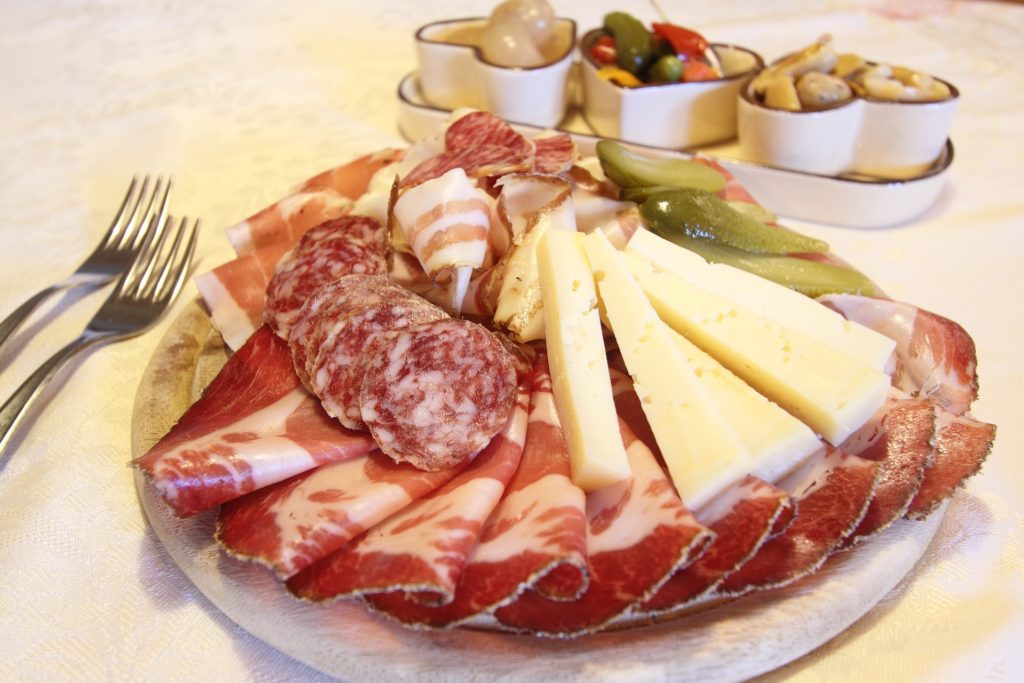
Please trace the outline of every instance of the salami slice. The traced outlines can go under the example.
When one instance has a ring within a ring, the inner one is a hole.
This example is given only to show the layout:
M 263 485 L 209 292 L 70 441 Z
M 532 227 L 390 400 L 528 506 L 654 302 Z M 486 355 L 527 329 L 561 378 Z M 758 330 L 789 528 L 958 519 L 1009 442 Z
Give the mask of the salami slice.
M 420 163 L 401 179 L 401 186 L 407 187 L 438 177 L 455 168 L 462 168 L 469 177 L 480 178 L 530 170 L 534 162 L 534 145 L 499 118 L 487 112 L 473 112 L 452 123 L 445 134 L 445 151 Z
M 523 592 L 516 601 L 495 611 L 496 618 L 507 627 L 540 635 L 563 637 L 594 632 L 635 604 L 650 597 L 672 573 L 697 558 L 712 539 L 712 534 L 686 510 L 648 448 L 620 420 L 620 427 L 633 475 L 631 479 L 587 495 L 587 543 L 590 580 L 587 589 L 578 599 L 568 602 L 548 600 L 533 591 Z
M 292 326 L 288 342 L 291 352 L 295 371 L 304 385 L 310 389 L 309 368 L 315 360 L 316 354 L 333 322 L 341 314 L 357 305 L 381 301 L 385 291 L 394 288 L 385 275 L 346 275 L 320 287 L 307 298 Z
M 815 571 L 858 525 L 863 517 L 872 494 L 878 467 L 877 463 L 857 457 L 827 446 L 779 484 L 796 498 L 797 514 L 785 531 L 762 545 L 755 555 L 722 582 L 717 590 L 717 595 L 728 596 L 741 595 L 751 591 L 787 585 Z
M 337 308 L 333 312 L 338 321 L 326 337 L 316 354 L 310 374 L 310 388 L 321 400 L 325 410 L 350 429 L 361 429 L 365 427 L 360 414 L 359 396 L 365 370 L 370 358 L 371 341 L 378 333 L 398 330 L 447 318 L 447 314 L 436 306 L 402 288 L 392 287 L 380 291 L 381 301 L 346 307 L 340 316 Z
M 570 135 L 566 133 L 557 133 L 532 138 L 535 149 L 534 172 L 555 175 L 568 172 L 572 168 L 576 153 L 575 143 Z
M 451 601 L 457 581 L 483 525 L 519 463 L 525 439 L 528 395 L 527 388 L 522 387 L 517 404 L 504 428 L 473 461 L 471 465 L 446 484 L 391 517 L 345 547 L 293 577 L 288 584 L 289 590 L 301 597 L 312 600 L 371 594 L 399 590 L 418 597 L 423 602 L 443 604 Z
M 134 461 L 177 514 L 184 518 L 328 462 L 342 461 L 364 455 L 374 446 L 369 436 L 348 431 L 326 416 L 314 399 L 301 390 L 293 372 L 287 348 L 267 327 L 260 328 L 228 361 L 198 401 L 192 405 L 173 428 L 147 454 Z
M 399 462 L 410 462 L 421 468 L 434 470 L 452 466 L 488 443 L 505 423 L 514 403 L 516 380 L 514 364 L 502 344 L 482 326 L 467 321 L 450 319 L 378 335 L 380 349 L 368 363 L 360 394 L 361 417 L 384 452 Z

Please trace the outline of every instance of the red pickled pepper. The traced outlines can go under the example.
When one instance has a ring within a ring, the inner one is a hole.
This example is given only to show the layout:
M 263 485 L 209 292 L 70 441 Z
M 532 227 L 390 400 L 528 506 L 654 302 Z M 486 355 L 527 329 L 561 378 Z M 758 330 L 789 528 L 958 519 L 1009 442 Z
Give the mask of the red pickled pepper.
M 602 35 L 593 44 L 591 50 L 591 56 L 594 61 L 601 64 L 614 64 L 616 61 L 616 50 L 614 38 L 609 35 Z
M 653 32 L 668 41 L 677 54 L 682 58 L 693 59 L 698 59 L 702 58 L 708 46 L 706 39 L 696 32 L 674 24 L 666 23 L 651 23 Z

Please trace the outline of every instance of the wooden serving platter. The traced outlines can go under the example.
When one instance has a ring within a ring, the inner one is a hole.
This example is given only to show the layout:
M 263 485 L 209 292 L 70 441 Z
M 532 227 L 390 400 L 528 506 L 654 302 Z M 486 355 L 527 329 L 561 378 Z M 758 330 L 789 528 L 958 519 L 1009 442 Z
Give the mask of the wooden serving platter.
M 661 623 L 627 619 L 615 630 L 573 640 L 552 640 L 479 629 L 415 632 L 374 614 L 354 601 L 319 606 L 297 600 L 264 568 L 233 559 L 220 551 L 213 537 L 215 510 L 184 520 L 178 519 L 138 472 L 136 486 L 143 509 L 161 543 L 184 574 L 224 614 L 269 645 L 321 671 L 348 680 L 427 681 L 527 680 L 738 681 L 770 671 L 813 651 L 852 625 L 898 584 L 912 569 L 928 546 L 942 518 L 944 508 L 922 522 L 900 521 L 851 552 L 834 557 L 817 573 L 784 589 L 755 594 Z M 149 363 L 137 393 L 132 422 L 133 457 L 143 454 L 167 431 L 216 374 L 229 355 L 202 302 L 195 299 L 172 324 Z

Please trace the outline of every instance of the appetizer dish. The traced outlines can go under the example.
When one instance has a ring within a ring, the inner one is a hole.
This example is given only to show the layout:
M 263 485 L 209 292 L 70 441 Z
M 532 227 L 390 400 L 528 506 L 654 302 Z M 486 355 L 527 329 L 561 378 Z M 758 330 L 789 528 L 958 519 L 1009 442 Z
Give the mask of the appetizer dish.
M 905 67 L 871 62 L 856 54 L 838 54 L 827 34 L 811 45 L 776 62 L 757 75 L 743 92 L 739 115 L 740 148 L 752 160 L 823 174 L 857 173 L 896 178 L 914 177 L 932 166 L 942 153 L 959 94 L 953 85 L 928 74 Z
M 602 28 L 588 32 L 581 41 L 584 116 L 598 135 L 644 144 L 675 149 L 725 140 L 736 136 L 736 99 L 741 88 L 763 65 L 760 55 L 744 48 L 708 43 L 702 35 L 687 28 L 668 23 L 653 23 L 650 29 L 627 12 L 612 12 L 605 16 Z
M 563 638 L 685 614 L 696 606 L 792 584 L 839 553 L 871 551 L 857 545 L 901 518 L 924 518 L 982 465 L 996 429 L 969 414 L 977 389 L 975 352 L 970 336 L 952 320 L 882 296 L 867 277 L 840 261 L 824 242 L 784 229 L 721 168 L 706 160 L 647 158 L 610 141 L 599 142 L 596 157 L 580 158 L 568 134 L 521 135 L 492 113 L 469 111 L 406 150 L 383 150 L 309 179 L 294 193 L 227 231 L 238 257 L 196 280 L 211 317 L 233 354 L 203 394 L 153 448 L 133 463 L 179 517 L 217 508 L 216 538 L 226 554 L 265 566 L 295 598 L 324 604 L 352 598 L 401 624 L 417 628 L 476 627 Z
M 505 0 L 486 18 L 459 19 L 431 23 L 420 28 L 415 37 L 423 95 L 432 105 L 449 109 L 468 107 L 490 111 L 510 121 L 546 127 L 556 126 L 566 114 L 568 83 L 576 39 L 575 22 L 556 17 L 552 8 L 545 0 Z

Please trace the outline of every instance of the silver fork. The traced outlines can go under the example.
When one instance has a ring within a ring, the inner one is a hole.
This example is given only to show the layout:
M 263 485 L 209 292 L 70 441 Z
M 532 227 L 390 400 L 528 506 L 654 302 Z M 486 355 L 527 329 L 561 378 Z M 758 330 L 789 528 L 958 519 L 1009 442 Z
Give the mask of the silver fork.
M 0 459 L 4 454 L 16 429 L 42 393 L 42 389 L 73 356 L 97 345 L 126 339 L 142 333 L 155 324 L 177 295 L 185 281 L 194 252 L 199 224 L 196 220 L 189 231 L 188 218 L 182 218 L 172 241 L 168 246 L 169 231 L 164 228 L 169 220 L 165 215 L 145 240 L 134 263 L 121 276 L 112 292 L 78 338 L 56 353 L 29 377 L 0 408 Z
M 42 290 L 27 300 L 0 323 L 0 346 L 13 333 L 38 305 L 51 296 L 61 291 L 81 286 L 96 286 L 108 284 L 125 270 L 139 252 L 147 233 L 164 218 L 171 181 L 157 177 L 150 193 L 150 179 L 147 175 L 140 184 L 137 177 L 133 178 L 118 211 L 98 246 L 79 266 L 73 273 L 64 279 Z

